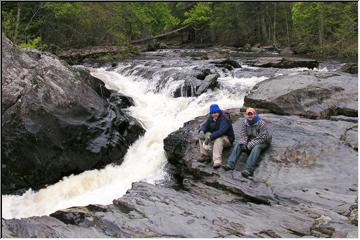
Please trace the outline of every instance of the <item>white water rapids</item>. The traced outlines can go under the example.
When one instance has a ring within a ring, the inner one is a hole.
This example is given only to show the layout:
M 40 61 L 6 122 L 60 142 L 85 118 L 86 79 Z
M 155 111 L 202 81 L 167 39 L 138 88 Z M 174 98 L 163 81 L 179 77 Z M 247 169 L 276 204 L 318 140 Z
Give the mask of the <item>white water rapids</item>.
M 58 210 L 76 206 L 85 206 L 89 204 L 111 204 L 113 200 L 124 195 L 134 181 L 145 181 L 153 183 L 164 178 L 165 174 L 163 168 L 167 160 L 163 148 L 163 139 L 172 132 L 180 128 L 185 122 L 207 113 L 210 104 L 217 103 L 223 109 L 242 107 L 245 93 L 260 81 L 267 79 L 267 77 L 236 78 L 223 76 L 218 79 L 221 87 L 214 91 L 210 91 L 197 97 L 185 98 L 172 98 L 169 93 L 175 88 L 170 83 L 158 93 L 149 92 L 153 83 L 149 80 L 140 80 L 133 77 L 120 74 L 115 71 L 107 71 L 103 68 L 91 69 L 94 76 L 104 81 L 107 87 L 118 91 L 134 99 L 135 106 L 128 108 L 129 113 L 143 123 L 146 130 L 145 135 L 141 137 L 129 148 L 122 164 L 117 166 L 109 165 L 100 170 L 90 170 L 77 175 L 71 175 L 52 185 L 38 191 L 29 190 L 20 196 L 12 195 L 2 195 L 2 217 L 8 219 L 35 216 L 48 215 Z M 242 91 L 233 91 L 237 89 Z

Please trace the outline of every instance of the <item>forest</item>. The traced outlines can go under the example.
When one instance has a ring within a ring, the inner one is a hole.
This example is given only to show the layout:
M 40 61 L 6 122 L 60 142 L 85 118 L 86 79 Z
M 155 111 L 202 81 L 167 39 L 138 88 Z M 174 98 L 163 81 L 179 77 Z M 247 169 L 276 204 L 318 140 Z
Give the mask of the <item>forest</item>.
M 195 46 L 216 46 L 214 45 L 241 47 L 247 45 L 272 45 L 278 48 L 289 46 L 295 48 L 297 52 L 316 56 L 337 57 L 357 57 L 357 2 L 59 2 L 2 2 L 2 31 L 8 38 L 21 47 L 36 48 L 54 52 L 58 50 L 94 46 L 129 46 L 132 41 L 162 34 L 185 26 L 189 27 L 191 36 L 186 43 Z M 184 43 L 174 43 L 180 45 Z

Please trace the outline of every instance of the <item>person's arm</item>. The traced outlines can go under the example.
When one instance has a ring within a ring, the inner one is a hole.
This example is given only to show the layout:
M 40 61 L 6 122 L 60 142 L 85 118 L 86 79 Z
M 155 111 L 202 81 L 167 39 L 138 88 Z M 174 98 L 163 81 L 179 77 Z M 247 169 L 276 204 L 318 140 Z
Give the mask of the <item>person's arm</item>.
M 240 127 L 240 131 L 239 144 L 246 145 L 247 145 L 248 137 L 246 131 L 246 127 L 245 120 L 243 120 Z
M 210 137 L 211 140 L 214 140 L 224 135 L 225 135 L 225 134 L 231 126 L 229 122 L 224 118 L 222 118 L 220 124 L 219 129 L 211 134 Z
M 247 144 L 247 148 L 250 150 L 251 149 L 256 145 L 261 144 L 268 142 L 271 137 L 271 136 L 266 125 L 263 121 L 260 121 L 259 124 L 260 124 L 259 129 L 260 130 L 258 135 Z
M 208 129 L 210 127 L 208 126 L 209 124 L 209 120 L 207 118 L 206 120 L 200 127 L 199 132 L 203 131 L 205 134 Z

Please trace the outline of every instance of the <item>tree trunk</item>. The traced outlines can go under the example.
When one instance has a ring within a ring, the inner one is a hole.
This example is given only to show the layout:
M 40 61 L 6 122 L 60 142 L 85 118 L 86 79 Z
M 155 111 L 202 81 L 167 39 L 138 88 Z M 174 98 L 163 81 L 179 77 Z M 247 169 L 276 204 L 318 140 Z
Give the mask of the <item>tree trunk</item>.
M 258 3 L 256 10 L 256 29 L 257 41 L 261 42 L 262 44 L 263 42 L 262 34 L 261 17 L 261 3 Z
M 321 52 L 322 52 L 323 45 L 324 25 L 324 18 L 323 9 L 321 5 L 322 5 L 322 3 L 318 3 L 320 4 L 320 17 L 319 34 L 319 41 Z
M 272 26 L 271 17 L 269 11 L 268 5 L 266 5 L 266 16 L 268 20 L 267 23 L 268 21 L 268 41 L 270 44 L 271 38 L 271 24 Z
M 17 15 L 15 27 L 14 34 L 14 43 L 17 44 L 17 41 L 19 28 L 21 13 L 21 4 L 19 1 L 17 4 Z
M 285 18 L 286 23 L 286 27 L 287 39 L 287 45 L 290 46 L 290 43 L 289 30 L 288 15 L 288 11 L 286 11 L 285 14 L 286 20 Z
M 262 39 L 265 43 L 266 42 L 268 41 L 267 36 L 267 30 L 265 21 L 264 14 L 262 14 L 261 17 L 261 25 L 262 35 Z
M 27 24 L 24 31 L 25 36 L 25 40 L 26 44 L 28 42 L 27 35 L 27 31 L 34 18 L 37 14 L 39 12 L 40 8 L 38 8 L 32 16 L 30 20 Z
M 275 2 L 274 4 L 274 15 L 273 30 L 273 45 L 276 46 L 276 6 L 277 6 Z
M 135 40 L 131 41 L 132 44 L 144 42 L 151 40 L 165 37 L 172 34 L 177 33 L 186 29 L 191 25 L 187 25 L 179 28 L 166 33 L 161 34 L 156 36 L 152 36 L 147 38 Z M 195 31 L 197 30 L 195 29 L 194 29 Z M 196 33 L 195 36 L 196 38 Z

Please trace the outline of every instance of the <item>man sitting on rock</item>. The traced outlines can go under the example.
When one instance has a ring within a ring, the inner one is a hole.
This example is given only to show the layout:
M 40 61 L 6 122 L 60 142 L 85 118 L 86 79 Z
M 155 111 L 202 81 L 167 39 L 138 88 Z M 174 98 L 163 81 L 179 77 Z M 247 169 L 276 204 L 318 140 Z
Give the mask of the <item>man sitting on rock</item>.
M 259 159 L 260 153 L 264 150 L 270 145 L 272 138 L 265 123 L 257 113 L 256 115 L 256 110 L 253 108 L 247 108 L 244 120 L 242 122 L 240 128 L 240 136 L 239 143 L 235 146 L 230 155 L 228 159 L 227 164 L 223 166 L 225 170 L 229 170 L 234 169 L 239 158 L 242 152 L 251 153 L 247 159 L 245 169 L 241 172 L 244 177 L 248 177 L 253 175 L 254 169 Z
M 228 116 L 220 109 L 218 105 L 212 104 L 210 107 L 210 113 L 209 117 L 204 124 L 202 124 L 200 128 L 199 139 L 200 151 L 202 155 L 202 161 L 207 160 L 209 157 L 211 149 L 211 142 L 214 141 L 212 153 L 213 157 L 213 167 L 216 168 L 220 167 L 222 162 L 222 156 L 223 148 L 231 146 L 235 138 L 232 125 L 230 120 Z

